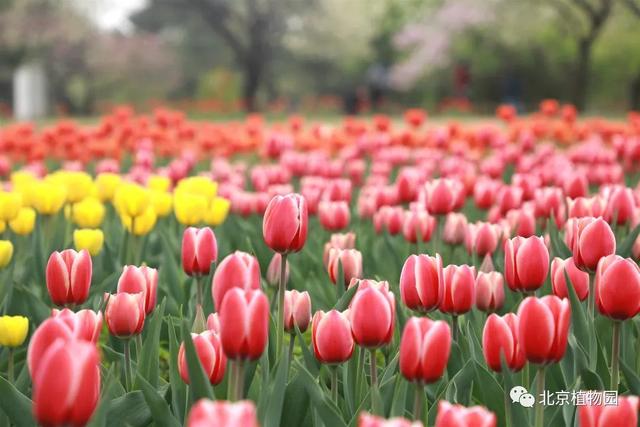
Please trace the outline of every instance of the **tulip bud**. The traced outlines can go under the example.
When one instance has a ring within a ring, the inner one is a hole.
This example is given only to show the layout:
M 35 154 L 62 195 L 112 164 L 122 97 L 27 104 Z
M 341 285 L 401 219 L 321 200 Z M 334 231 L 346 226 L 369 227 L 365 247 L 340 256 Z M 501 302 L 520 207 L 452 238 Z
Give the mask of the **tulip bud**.
M 385 281 L 378 282 L 371 280 L 360 280 L 354 279 L 349 286 L 359 286 L 351 302 L 349 311 L 352 331 L 356 343 L 367 348 L 377 348 L 387 344 L 392 340 L 395 324 L 395 301 L 394 294 L 389 291 L 389 284 Z
M 91 256 L 95 256 L 99 254 L 104 244 L 104 235 L 101 229 L 76 229 L 73 233 L 74 246 L 77 251 L 87 250 Z
M 21 346 L 24 342 L 28 333 L 29 319 L 22 316 L 10 316 L 6 315 L 4 316 L 0 316 L 0 346 L 12 347 L 10 348 Z
M 531 209 L 520 208 L 522 209 L 512 210 L 507 213 L 507 220 L 510 229 L 514 231 L 515 235 L 523 237 L 529 237 L 535 235 L 536 227 L 536 217 Z
M 216 385 L 220 383 L 224 377 L 227 361 L 226 357 L 224 353 L 217 333 L 210 331 L 205 331 L 199 334 L 192 333 L 191 336 L 199 361 L 207 377 L 212 385 Z M 188 367 L 185 352 L 185 345 L 183 342 L 180 346 L 178 356 L 178 363 L 179 373 L 182 379 L 186 384 L 190 384 Z
M 141 333 L 144 325 L 145 317 L 145 295 L 141 293 L 130 294 L 125 292 L 108 295 L 108 301 L 105 310 L 105 319 L 110 333 L 115 336 L 121 338 L 127 338 Z
M 218 313 L 211 313 L 207 318 L 207 329 L 218 334 L 220 333 L 220 324 L 219 317 Z
M 355 345 L 352 334 L 348 311 L 342 312 L 335 310 L 328 311 L 330 312 L 317 311 L 313 317 L 312 326 L 312 340 L 315 356 L 321 363 L 332 364 L 337 364 L 342 363 L 350 359 L 353 353 Z
M 572 257 L 567 258 L 565 261 L 557 257 L 553 259 L 551 266 L 551 281 L 553 293 L 560 298 L 568 298 L 568 292 L 565 277 L 565 271 L 568 276 L 571 283 L 579 299 L 583 301 L 587 298 L 589 291 L 589 275 L 576 267 Z
M 626 223 L 632 219 L 636 206 L 633 191 L 629 188 L 620 186 L 610 189 L 609 194 L 608 193 L 604 215 L 605 220 L 609 223 L 613 223 L 614 221 L 619 225 Z
M 216 261 L 218 253 L 217 242 L 214 232 L 208 227 L 198 229 L 194 227 L 189 227 L 184 231 L 182 243 L 182 261 L 183 269 L 187 275 L 193 276 L 196 275 L 209 275 L 211 264 Z
M 437 215 L 444 215 L 453 211 L 460 193 L 464 191 L 462 184 L 459 181 L 450 179 L 436 179 L 426 183 L 422 194 L 426 207 L 430 214 Z
M 403 232 L 404 237 L 408 242 L 416 244 L 419 239 L 422 242 L 427 242 L 431 239 L 432 233 L 436 223 L 435 218 L 424 212 L 408 212 L 404 215 Z
M 625 259 L 616 255 L 610 255 L 601 259 L 596 270 L 595 283 L 595 299 L 596 305 L 601 314 L 616 320 L 624 320 L 635 317 L 640 311 L 640 267 L 630 258 Z
M 497 423 L 496 415 L 482 406 L 465 407 L 461 405 L 452 404 L 442 399 L 438 405 L 438 411 L 435 423 L 435 427 L 455 427 L 471 426 L 496 427 Z
M 274 253 L 267 270 L 266 277 L 267 282 L 270 286 L 277 287 L 280 281 L 281 265 L 282 255 L 279 253 Z M 288 259 L 285 264 L 285 283 L 289 282 L 290 269 Z
M 620 427 L 636 427 L 638 423 L 638 412 L 640 405 L 640 399 L 636 396 L 621 396 L 617 398 L 617 405 L 611 405 L 601 404 L 583 405 L 579 406 L 579 418 L 581 427 L 607 427 L 611 426 Z
M 400 371 L 407 380 L 428 384 L 436 381 L 442 376 L 446 368 L 450 353 L 451 341 L 451 331 L 448 324 L 443 321 L 433 321 L 427 318 L 410 317 L 404 328 L 400 344 Z
M 227 292 L 233 288 L 238 288 L 246 290 L 256 289 L 260 289 L 260 268 L 256 258 L 244 252 L 236 251 L 223 259 L 216 270 L 212 280 L 212 295 L 216 311 L 219 311 Z
M 477 276 L 475 285 L 476 293 L 476 307 L 480 310 L 486 312 L 493 312 L 501 309 L 504 303 L 505 296 L 504 291 L 503 277 L 501 273 L 495 271 L 487 272 L 480 271 Z
M 123 266 L 123 272 L 118 280 L 117 293 L 142 293 L 144 297 L 144 301 L 145 313 L 148 315 L 153 311 L 156 305 L 157 298 L 158 270 L 145 266 L 138 267 L 130 265 Z
M 69 341 L 55 340 L 46 350 L 42 356 L 36 371 L 32 372 L 33 394 L 33 409 L 36 420 L 42 425 L 84 425 L 88 422 L 96 407 L 100 396 L 100 361 L 98 352 L 94 344 L 81 341 Z
M 286 332 L 295 333 L 294 325 L 297 326 L 300 331 L 304 333 L 307 329 L 311 320 L 311 300 L 308 292 L 298 292 L 297 290 L 285 291 L 284 308 L 284 317 L 285 321 L 284 326 Z
M 388 420 L 377 416 L 371 415 L 363 411 L 358 418 L 358 427 L 423 427 L 423 424 L 419 421 L 411 421 L 407 419 L 399 417 L 392 418 Z
M 84 309 L 77 312 L 74 312 L 67 308 L 61 310 L 53 309 L 51 316 L 53 318 L 57 318 L 64 321 L 71 330 L 73 335 L 77 339 L 97 343 L 102 329 L 102 313 L 93 311 L 88 309 Z
M 72 249 L 68 249 L 61 252 L 53 252 L 48 261 L 46 269 L 46 282 L 48 291 L 52 301 L 55 305 L 76 304 L 81 304 L 87 299 L 92 275 L 92 262 L 89 254 L 85 249 L 78 252 Z
M 443 296 L 440 303 L 439 308 L 443 313 L 449 313 L 455 315 L 463 314 L 469 311 L 473 306 L 475 297 L 475 268 L 464 265 L 459 266 L 453 265 L 449 265 L 443 269 Z
M 574 263 L 579 268 L 594 271 L 596 268 L 599 260 L 604 257 L 615 253 L 616 247 L 616 242 L 615 237 L 609 225 L 601 218 L 585 217 L 576 220 L 572 222 L 573 226 L 570 235 L 569 245 L 572 250 Z
M 358 250 L 352 249 L 342 249 L 330 248 L 327 268 L 330 279 L 333 284 L 337 284 L 338 281 L 339 265 L 342 266 L 344 281 L 343 286 L 347 286 L 352 280 L 361 278 L 363 273 L 362 259 L 362 255 Z
M 422 255 L 412 255 L 408 257 L 403 266 L 399 282 L 401 298 L 404 304 L 410 309 L 425 312 L 431 311 L 439 306 L 444 290 L 442 271 L 442 260 L 439 254 L 434 257 L 421 254 Z
M 503 359 L 509 369 L 515 372 L 520 371 L 526 362 L 525 357 L 518 341 L 518 328 L 519 320 L 516 314 L 509 313 L 501 317 L 494 313 L 488 317 L 483 330 L 482 343 L 484 358 L 489 368 L 497 372 L 501 372 Z
M 320 223 L 326 230 L 333 231 L 337 231 L 345 228 L 348 226 L 350 219 L 350 212 L 348 203 L 344 201 L 321 201 L 318 206 L 318 216 Z
M 478 222 L 477 224 L 468 224 L 465 236 L 465 243 L 468 253 L 471 254 L 475 253 L 482 257 L 488 254 L 491 254 L 496 251 L 503 231 L 499 225 L 485 222 Z
M 537 364 L 544 364 L 561 361 L 566 349 L 570 322 L 570 307 L 568 299 L 561 299 L 553 295 L 548 295 L 542 298 L 528 297 L 520 304 L 517 314 L 519 319 L 518 330 L 518 341 L 528 361 Z
M 467 217 L 462 213 L 451 213 L 446 216 L 442 239 L 445 242 L 452 245 L 462 244 L 465 240 L 467 228 Z
M 205 399 L 201 399 L 194 404 L 189 413 L 187 421 L 187 427 L 259 427 L 256 409 L 254 403 L 248 400 L 236 402 L 220 401 L 213 401 Z
M 542 237 L 536 236 L 525 238 L 518 236 L 505 242 L 505 277 L 510 288 L 515 291 L 521 291 L 528 292 L 535 291 L 543 285 L 547 277 L 549 269 L 549 253 Z
M 13 243 L 9 240 L 0 240 L 0 269 L 2 269 L 8 265 L 11 261 L 13 254 Z
M 89 197 L 73 205 L 72 212 L 72 220 L 81 228 L 98 228 L 102 224 L 105 213 L 105 207 L 100 201 L 92 197 Z
M 290 194 L 283 196 L 275 196 L 269 203 L 265 212 L 263 222 L 263 234 L 266 244 L 273 250 L 280 253 L 297 252 L 301 250 L 305 243 L 307 236 L 307 228 L 308 218 L 307 205 L 305 199 L 298 194 Z
M 8 192 L 0 191 L 0 221 L 10 221 L 17 217 L 21 208 L 23 204 L 23 200 L 21 194 L 17 192 Z
M 224 297 L 219 313 L 220 319 L 220 336 L 223 349 L 228 358 L 233 360 L 242 359 L 256 360 L 260 357 L 267 343 L 269 326 L 269 303 L 263 291 L 251 289 L 247 290 L 234 287 L 228 291 Z

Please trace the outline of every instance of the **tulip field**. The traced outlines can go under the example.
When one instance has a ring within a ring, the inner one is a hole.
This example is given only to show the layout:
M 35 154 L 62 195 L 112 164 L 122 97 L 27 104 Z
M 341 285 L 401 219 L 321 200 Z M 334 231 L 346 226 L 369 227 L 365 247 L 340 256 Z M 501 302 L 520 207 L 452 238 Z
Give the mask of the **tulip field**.
M 235 122 L 194 121 L 177 111 L 162 109 L 142 115 L 122 106 L 88 124 L 62 120 L 44 125 L 14 123 L 0 129 L 0 426 L 176 426 L 451 427 L 536 426 L 629 427 L 638 425 L 640 369 L 640 113 L 614 119 L 579 116 L 573 106 L 546 99 L 536 112 L 522 116 L 506 104 L 491 118 L 463 121 L 430 118 L 423 109 L 410 109 L 400 116 L 345 117 L 323 123 L 298 116 L 272 122 L 254 114 Z

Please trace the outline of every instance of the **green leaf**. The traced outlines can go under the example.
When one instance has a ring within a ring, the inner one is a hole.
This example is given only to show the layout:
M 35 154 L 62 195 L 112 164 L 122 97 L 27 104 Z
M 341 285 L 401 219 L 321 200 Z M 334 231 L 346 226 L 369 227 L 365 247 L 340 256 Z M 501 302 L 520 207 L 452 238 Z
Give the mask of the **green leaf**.
M 620 369 L 624 376 L 626 380 L 628 386 L 633 395 L 640 395 L 640 379 L 634 369 L 621 360 L 620 363 Z
M 550 218 L 548 222 L 549 228 L 549 234 L 552 248 L 554 255 L 559 257 L 565 259 L 572 256 L 572 252 L 561 238 L 554 218 Z
M 35 426 L 36 424 L 32 417 L 32 403 L 30 399 L 21 393 L 10 383 L 1 376 L 0 377 L 0 407 L 11 421 L 11 423 L 19 427 L 28 427 Z
M 310 397 L 314 408 L 326 426 L 337 427 L 346 427 L 346 425 L 339 413 L 338 409 L 324 393 L 314 377 L 300 363 L 296 361 L 296 364 L 299 371 L 299 374 Z
M 169 348 L 170 352 L 169 369 L 169 374 L 171 393 L 172 405 L 173 411 L 180 420 L 184 419 L 185 413 L 185 406 L 186 386 L 180 377 L 178 366 L 178 360 L 179 342 L 178 342 L 174 326 L 170 317 L 167 322 L 169 333 Z
M 212 388 L 197 355 L 189 330 L 188 323 L 185 319 L 182 323 L 182 338 L 185 348 L 185 354 L 188 368 L 190 383 L 190 391 L 192 399 L 192 403 L 202 398 L 214 399 L 214 396 Z
M 588 369 L 584 369 L 580 375 L 585 389 L 590 390 L 604 390 L 604 384 L 600 377 L 594 372 Z
M 159 375 L 159 351 L 160 345 L 159 343 L 166 301 L 164 297 L 162 303 L 156 309 L 151 320 L 147 323 L 145 340 L 142 349 L 138 364 L 140 376 L 147 380 L 153 388 L 157 387 Z M 136 379 L 135 389 L 139 389 L 138 379 Z
M 640 234 L 640 224 L 638 224 L 625 238 L 621 244 L 617 248 L 616 253 L 620 256 L 626 258 L 631 256 L 633 246 L 636 240 Z
M 297 373 L 294 378 L 287 387 L 284 402 L 284 406 L 282 412 L 281 426 L 286 427 L 296 427 L 306 425 L 303 420 L 307 417 L 309 410 L 309 397 L 304 387 L 303 381 L 301 378 L 300 373 Z
M 273 382 L 269 387 L 271 391 L 269 395 L 269 403 L 267 408 L 263 425 L 266 427 L 276 427 L 280 425 L 284 400 L 287 384 L 287 380 L 289 368 L 288 352 L 282 352 L 279 363 L 279 365 L 276 370 Z M 263 388 L 268 385 L 263 384 Z
M 151 420 L 151 413 L 141 391 L 133 391 L 115 399 L 110 402 L 107 418 L 107 427 L 116 427 L 127 426 L 140 427 L 148 425 Z
M 349 305 L 358 288 L 357 286 L 354 286 L 348 289 L 347 289 L 334 306 L 333 308 L 339 311 L 343 311 L 348 308 Z
M 152 385 L 144 379 L 140 373 L 138 373 L 136 381 L 140 387 L 144 396 L 144 398 L 150 410 L 155 425 L 159 427 L 180 427 L 181 423 L 172 415 L 169 406 L 162 396 L 160 396 Z
M 317 377 L 320 367 L 319 363 L 315 357 L 311 352 L 307 346 L 304 337 L 300 331 L 297 325 L 294 325 L 299 346 L 301 347 L 302 352 L 306 367 L 314 377 Z
M 338 273 L 336 279 L 336 299 L 338 302 L 343 295 L 345 291 L 344 278 L 344 270 L 343 266 L 342 261 L 341 259 L 338 259 Z
M 391 404 L 390 413 L 390 417 L 401 417 L 405 415 L 406 401 L 407 392 L 409 383 L 403 379 L 401 375 L 396 375 L 396 383 Z M 414 393 L 419 391 L 415 390 L 414 389 Z
M 505 419 L 505 414 L 504 400 L 505 392 L 501 385 L 497 382 L 495 378 L 485 367 L 474 361 L 475 367 L 475 394 L 483 404 L 485 406 L 493 412 L 494 412 L 499 419 Z
M 105 427 L 110 406 L 111 401 L 109 398 L 115 385 L 114 382 L 115 375 L 114 374 L 115 365 L 111 365 L 111 367 L 105 376 L 105 379 L 99 403 L 90 420 L 86 427 Z
M 589 361 L 595 363 L 595 353 L 596 349 L 595 345 L 595 336 L 588 322 L 586 311 L 584 306 L 577 296 L 574 287 L 565 268 L 564 271 L 565 281 L 571 307 L 571 325 L 579 348 L 586 353 Z

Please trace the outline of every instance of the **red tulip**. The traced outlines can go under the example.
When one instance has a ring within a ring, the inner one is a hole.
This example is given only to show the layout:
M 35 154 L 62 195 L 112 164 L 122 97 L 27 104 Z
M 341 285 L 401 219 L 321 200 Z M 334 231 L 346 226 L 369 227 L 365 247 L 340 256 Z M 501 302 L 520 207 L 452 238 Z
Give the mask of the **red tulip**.
M 448 324 L 443 321 L 433 321 L 427 318 L 410 317 L 404 328 L 400 344 L 400 372 L 409 381 L 415 381 L 423 383 L 431 383 L 437 381 L 443 374 L 446 368 L 450 353 L 451 339 L 451 331 Z
M 463 192 L 463 186 L 459 181 L 450 179 L 436 179 L 426 183 L 424 189 L 423 195 L 425 204 L 429 213 L 436 215 L 444 215 L 453 211 L 457 202 L 460 197 L 459 193 Z
M 266 279 L 268 284 L 272 286 L 277 287 L 280 280 L 282 254 L 275 252 L 269 264 L 266 274 Z M 289 261 L 286 259 L 285 268 L 285 283 L 288 283 L 289 279 L 290 271 Z
M 53 252 L 48 261 L 46 269 L 46 283 L 49 294 L 53 303 L 61 306 L 67 304 L 81 304 L 87 299 L 91 282 L 92 272 L 92 260 L 87 250 L 81 250 L 79 253 L 72 249 L 68 249 L 61 252 Z
M 395 184 L 399 200 L 406 203 L 416 200 L 418 193 L 420 183 L 422 180 L 420 171 L 413 168 L 407 168 L 400 169 Z
M 257 360 L 264 350 L 268 339 L 269 319 L 269 306 L 267 298 L 261 290 L 246 290 L 238 288 L 232 288 L 226 294 L 219 312 L 220 324 L 220 335 L 223 349 L 228 358 L 235 360 L 240 359 Z
M 132 294 L 124 292 L 108 296 L 108 301 L 105 310 L 105 319 L 110 333 L 115 336 L 121 338 L 127 338 L 141 333 L 144 325 L 145 317 L 145 298 L 143 293 L 138 293 Z
M 619 396 L 616 405 L 601 405 L 595 404 L 591 406 L 585 405 L 579 406 L 579 418 L 581 427 L 636 427 L 638 422 L 638 412 L 640 405 L 640 399 L 636 396 Z
M 560 209 L 563 203 L 563 193 L 561 188 L 554 187 L 537 188 L 534 193 L 535 209 L 535 216 L 539 218 L 548 218 L 555 215 Z
M 570 322 L 570 305 L 568 299 L 561 299 L 551 294 L 541 298 L 527 297 L 520 305 L 517 313 L 519 318 L 518 333 L 518 341 L 528 361 L 532 363 L 543 364 L 560 361 L 564 355 L 566 349 Z
M 33 334 L 30 340 L 27 355 L 27 364 L 32 378 L 34 378 L 42 359 L 48 348 L 55 342 L 60 341 L 67 343 L 75 340 L 74 329 L 70 326 L 69 322 L 64 319 L 57 317 L 52 317 L 42 322 Z
M 418 239 L 422 242 L 428 242 L 431 238 L 432 233 L 435 226 L 435 218 L 424 212 L 413 212 L 409 211 L 404 216 L 402 229 L 404 238 L 411 243 L 417 243 Z
M 498 191 L 495 204 L 498 208 L 499 212 L 503 215 L 507 213 L 510 210 L 519 208 L 521 206 L 523 198 L 523 191 L 521 188 L 512 185 L 503 187 Z
M 244 252 L 236 251 L 223 259 L 216 270 L 212 282 L 212 295 L 216 311 L 219 311 L 225 296 L 228 291 L 234 288 L 238 288 L 246 290 L 256 289 L 260 289 L 260 268 L 256 258 Z
M 570 233 L 569 245 L 572 250 L 574 263 L 577 267 L 593 271 L 596 269 L 599 260 L 604 257 L 615 253 L 616 247 L 615 237 L 609 225 L 602 218 L 584 217 L 576 220 L 572 222 L 573 226 Z
M 95 343 L 98 341 L 102 326 L 102 313 L 86 309 L 81 310 L 76 313 L 66 308 L 62 310 L 53 309 L 51 316 L 53 318 L 58 318 L 66 323 L 73 332 L 73 334 L 76 339 L 88 341 Z
M 461 405 L 454 404 L 441 400 L 438 405 L 438 411 L 434 427 L 494 427 L 498 424 L 495 414 L 481 406 L 465 407 Z
M 207 318 L 207 329 L 218 334 L 220 333 L 220 324 L 219 317 L 218 313 L 211 313 Z
M 69 425 L 85 425 L 91 417 L 98 403 L 100 392 L 100 383 L 99 354 L 94 344 L 83 341 L 71 341 L 55 340 L 41 356 L 36 370 L 32 371 L 33 393 L 33 409 L 35 417 L 39 424 L 48 426 Z
M 512 210 L 507 213 L 507 219 L 509 226 L 517 236 L 528 237 L 535 235 L 536 227 L 536 218 L 532 210 L 522 208 L 520 209 Z
M 420 255 L 412 255 L 407 258 L 402 269 L 399 286 L 402 301 L 409 309 L 425 312 L 431 311 L 439 306 L 444 290 L 442 260 L 439 254 L 434 257 L 422 254 Z
M 476 306 L 480 311 L 491 312 L 499 310 L 503 306 L 505 297 L 504 290 L 503 277 L 501 273 L 495 271 L 487 272 L 480 271 L 476 277 L 475 292 Z
M 503 230 L 499 225 L 485 222 L 478 222 L 475 224 L 468 224 L 465 239 L 465 244 L 469 254 L 475 253 L 482 257 L 488 254 L 492 254 L 498 247 Z
M 402 417 L 398 417 L 387 419 L 369 414 L 363 411 L 359 416 L 358 421 L 358 427 L 423 427 L 423 424 L 419 421 L 411 421 Z
M 630 258 L 625 259 L 616 255 L 610 255 L 601 259 L 596 270 L 595 285 L 595 301 L 600 313 L 608 317 L 619 320 L 625 320 L 633 317 L 640 312 L 640 267 Z
M 191 276 L 198 275 L 204 276 L 209 274 L 212 263 L 217 260 L 218 251 L 216 238 L 212 229 L 208 227 L 201 228 L 189 227 L 183 232 L 182 247 L 182 266 L 186 274 Z
M 568 214 L 568 218 L 594 217 L 603 216 L 606 206 L 606 201 L 601 196 L 597 195 L 590 198 L 584 197 L 579 197 L 572 199 L 567 198 Z
M 589 275 L 576 267 L 572 257 L 567 258 L 565 261 L 557 257 L 553 259 L 551 266 L 551 281 L 553 293 L 560 298 L 568 298 L 568 292 L 565 277 L 565 270 L 578 297 L 582 302 L 587 298 L 589 291 Z
M 342 313 L 336 310 L 332 310 L 328 312 L 317 311 L 313 317 L 312 326 L 312 340 L 315 356 L 321 363 L 332 364 L 338 364 L 346 361 L 351 358 L 354 350 L 354 340 L 351 332 L 351 328 L 348 310 Z
M 443 297 L 441 300 L 439 308 L 443 313 L 449 313 L 455 315 L 466 313 L 473 307 L 475 296 L 475 268 L 464 265 L 459 266 L 453 265 L 449 265 L 443 269 Z
M 362 260 L 362 255 L 358 250 L 352 249 L 343 249 L 330 248 L 327 268 L 331 282 L 337 285 L 339 269 L 339 264 L 342 265 L 344 281 L 343 286 L 347 286 L 352 280 L 361 278 L 363 273 Z
M 462 244 L 465 240 L 468 223 L 467 225 L 467 219 L 465 215 L 461 213 L 451 213 L 446 216 L 442 239 L 445 242 L 452 245 Z
M 257 417 L 257 412 L 254 403 L 248 400 L 236 402 L 220 401 L 213 401 L 205 399 L 201 399 L 193 405 L 189 413 L 187 421 L 187 427 L 259 427 L 259 423 Z
M 615 220 L 617 224 L 624 224 L 632 219 L 636 205 L 633 192 L 630 188 L 619 186 L 607 190 L 606 205 L 604 216 L 607 222 L 611 223 Z
M 512 290 L 528 292 L 535 291 L 543 285 L 547 277 L 549 269 L 549 253 L 542 237 L 536 236 L 525 238 L 517 236 L 505 242 L 505 276 L 507 283 Z
M 366 348 L 377 348 L 389 343 L 392 339 L 395 325 L 395 301 L 393 293 L 389 291 L 388 281 L 377 282 L 372 280 L 353 280 L 350 286 L 359 286 L 351 302 L 350 311 L 351 328 L 356 343 Z
M 480 179 L 475 183 L 473 195 L 475 204 L 478 208 L 483 209 L 489 209 L 493 204 L 495 200 L 498 191 L 503 184 L 499 181 L 493 180 L 484 178 L 486 179 Z
M 290 194 L 283 196 L 277 195 L 270 201 L 264 214 L 263 227 L 263 235 L 266 243 L 273 251 L 281 253 L 296 252 L 302 249 L 306 241 L 308 217 L 307 206 L 305 198 L 298 194 Z
M 501 317 L 494 313 L 488 317 L 483 330 L 482 344 L 484 357 L 487 364 L 491 369 L 497 372 L 501 372 L 502 366 L 501 358 L 503 359 L 510 370 L 517 372 L 523 367 L 526 361 L 525 357 L 518 340 L 518 330 L 519 320 L 517 314 L 509 313 Z
M 331 248 L 342 249 L 355 249 L 355 239 L 356 237 L 354 233 L 350 232 L 344 234 L 336 233 L 332 234 L 329 242 L 325 243 L 323 254 L 323 263 L 326 267 L 329 257 L 329 253 Z
M 199 334 L 192 333 L 191 336 L 200 363 L 207 377 L 212 385 L 219 384 L 224 377 L 227 361 L 226 357 L 224 353 L 217 333 L 210 331 L 205 331 Z M 185 345 L 183 342 L 180 346 L 178 356 L 178 366 L 180 375 L 182 379 L 186 384 L 190 384 L 189 374 L 185 351 Z
M 349 225 L 350 217 L 350 212 L 348 203 L 344 201 L 320 201 L 318 208 L 318 216 L 320 223 L 326 230 L 333 231 L 337 231 L 345 228 Z
M 399 206 L 388 206 L 386 205 L 381 207 L 373 216 L 374 230 L 378 233 L 382 232 L 383 227 L 387 230 L 390 235 L 395 235 L 401 232 L 403 227 L 405 213 L 403 208 Z
M 158 274 L 157 270 L 146 266 L 137 267 L 132 265 L 128 265 L 123 267 L 123 272 L 118 280 L 117 293 L 132 293 L 130 294 L 141 293 L 144 295 L 145 307 L 145 313 L 148 315 L 153 311 L 156 305 L 157 295 Z
M 287 290 L 285 293 L 284 316 L 285 321 L 284 326 L 286 332 L 295 333 L 295 330 L 294 326 L 297 326 L 300 331 L 304 333 L 307 329 L 311 320 L 311 300 L 308 292 L 299 292 L 296 290 Z

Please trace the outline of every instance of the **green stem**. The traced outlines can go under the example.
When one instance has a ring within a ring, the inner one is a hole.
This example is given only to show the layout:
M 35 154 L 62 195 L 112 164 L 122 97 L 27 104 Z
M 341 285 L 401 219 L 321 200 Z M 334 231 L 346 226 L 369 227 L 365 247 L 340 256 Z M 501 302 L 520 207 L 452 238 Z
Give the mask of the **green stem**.
M 453 315 L 452 318 L 452 335 L 453 341 L 457 342 L 458 340 L 458 334 L 459 330 L 458 323 L 458 317 L 457 315 Z
M 588 311 L 592 321 L 595 319 L 595 275 L 589 271 L 589 283 L 588 306 Z
M 364 376 L 365 353 L 364 349 L 360 348 L 358 350 L 358 356 L 355 382 L 356 386 L 356 396 L 357 402 L 359 405 L 362 391 L 362 383 Z
M 278 293 L 278 315 L 277 332 L 276 353 L 278 360 L 283 350 L 284 330 L 284 303 L 286 287 L 286 262 L 287 254 L 281 254 L 280 277 Z
M 536 378 L 536 399 L 544 393 L 545 381 L 545 366 L 543 365 L 538 368 L 538 372 Z M 544 427 L 544 406 L 541 402 L 537 401 L 535 411 L 535 427 Z
M 139 334 L 135 336 L 136 344 L 136 353 L 138 363 L 140 362 L 140 358 L 142 351 L 143 345 L 142 338 L 142 334 Z
M 238 401 L 242 400 L 244 397 L 244 374 L 245 368 L 243 359 L 242 360 L 237 361 L 237 374 L 236 395 L 235 400 Z
M 529 372 L 529 364 L 527 361 L 522 371 L 522 380 L 523 386 L 527 389 L 528 389 L 530 385 Z
M 336 366 L 330 366 L 331 376 L 331 396 L 333 401 L 337 406 L 338 400 L 338 367 Z
M 203 280 L 207 280 L 202 277 L 196 277 L 196 288 L 197 292 L 196 299 L 196 306 L 193 325 L 192 328 L 192 332 L 197 333 L 201 333 L 207 329 L 206 324 L 206 320 L 203 309 Z
M 508 374 L 504 373 L 502 374 L 503 380 L 503 387 L 505 391 L 504 396 L 505 419 L 506 419 L 505 425 L 508 426 L 512 426 L 511 403 L 508 393 L 506 392 L 507 388 L 507 375 Z
M 12 383 L 14 382 L 14 349 L 9 347 L 8 352 L 9 350 L 8 357 L 8 366 L 7 377 L 9 382 Z
M 237 374 L 237 368 L 236 361 L 230 360 L 230 370 L 228 380 L 227 396 L 227 400 L 232 401 L 234 400 L 236 394 Z
M 295 338 L 296 338 L 294 334 L 290 334 L 290 337 L 288 355 L 289 367 L 290 367 L 292 362 L 293 362 L 295 343 Z
M 423 405 L 422 401 L 422 397 L 424 393 L 424 387 L 419 381 L 415 383 L 415 391 L 413 411 L 415 421 L 419 421 L 421 418 Z
M 377 387 L 378 383 L 377 372 L 376 349 L 375 348 L 371 349 L 370 350 L 370 373 L 371 385 L 372 389 L 376 387 Z
M 610 390 L 618 390 L 619 380 L 619 366 L 620 344 L 620 335 L 622 323 L 619 321 L 614 321 L 613 328 L 612 340 L 611 373 L 611 385 Z
M 198 306 L 202 306 L 203 302 L 203 285 L 202 281 L 200 277 L 195 277 L 196 283 L 196 302 Z
M 126 339 L 124 342 L 124 354 L 125 364 L 124 368 L 125 374 L 125 383 L 127 391 L 130 391 L 132 387 L 132 371 L 131 367 L 130 346 L 130 339 Z

